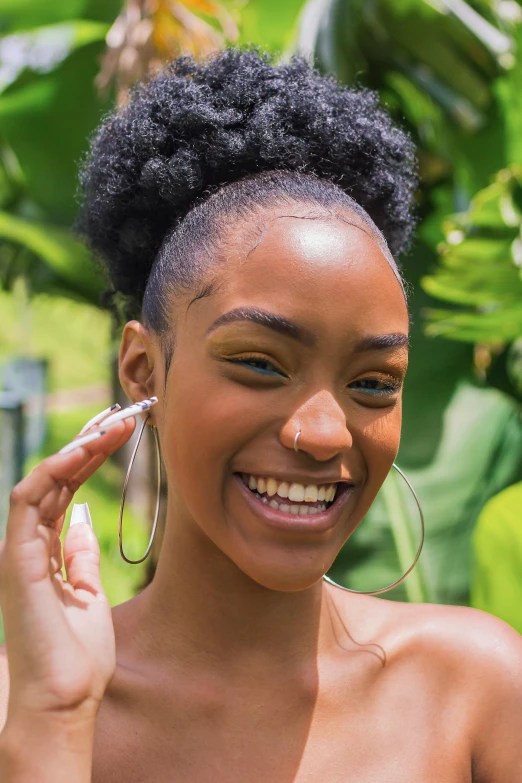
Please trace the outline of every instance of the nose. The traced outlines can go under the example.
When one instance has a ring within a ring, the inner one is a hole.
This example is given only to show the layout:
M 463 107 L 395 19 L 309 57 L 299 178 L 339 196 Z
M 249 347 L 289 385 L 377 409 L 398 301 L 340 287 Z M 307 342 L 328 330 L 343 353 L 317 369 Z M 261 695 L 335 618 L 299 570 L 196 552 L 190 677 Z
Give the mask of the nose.
M 281 431 L 280 436 L 281 443 L 288 448 L 294 448 L 294 444 L 296 433 L 301 432 L 296 445 L 299 450 L 307 453 L 318 461 L 328 461 L 352 446 L 352 437 L 347 425 L 345 413 L 335 398 L 330 392 L 323 390 L 307 400 L 295 412 L 287 421 Z

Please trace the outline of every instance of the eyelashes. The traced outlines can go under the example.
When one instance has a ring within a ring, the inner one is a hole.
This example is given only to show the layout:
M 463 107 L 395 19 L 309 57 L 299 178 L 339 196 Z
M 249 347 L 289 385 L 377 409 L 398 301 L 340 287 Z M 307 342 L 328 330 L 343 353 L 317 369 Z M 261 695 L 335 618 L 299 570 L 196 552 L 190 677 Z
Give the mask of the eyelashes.
M 269 360 L 257 357 L 233 359 L 227 360 L 233 364 L 248 368 L 257 373 L 263 375 L 272 376 L 272 377 L 276 376 L 284 378 L 288 377 L 271 362 Z
M 402 383 L 398 378 L 390 375 L 386 376 L 370 376 L 356 380 L 348 385 L 348 388 L 360 394 L 368 397 L 385 399 L 390 398 L 396 395 L 401 391 Z M 275 379 L 279 378 L 287 380 L 289 376 L 268 359 L 260 356 L 252 356 L 227 359 L 229 363 L 242 367 L 262 376 Z
M 386 379 L 369 377 L 360 379 L 349 384 L 349 388 L 353 389 L 359 392 L 374 396 L 391 396 L 397 394 L 400 390 L 402 385 L 400 381 L 392 377 L 387 377 Z

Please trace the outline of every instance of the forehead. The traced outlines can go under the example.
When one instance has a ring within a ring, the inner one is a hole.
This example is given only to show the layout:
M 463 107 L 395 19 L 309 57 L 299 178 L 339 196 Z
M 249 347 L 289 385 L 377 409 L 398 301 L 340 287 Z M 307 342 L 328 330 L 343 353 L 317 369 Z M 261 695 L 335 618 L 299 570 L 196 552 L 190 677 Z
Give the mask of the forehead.
M 252 305 L 305 323 L 320 332 L 345 328 L 363 334 L 378 332 L 404 332 L 408 330 L 408 315 L 403 293 L 395 273 L 369 228 L 356 216 L 343 218 L 323 216 L 304 216 L 297 213 L 270 215 L 253 230 L 240 225 L 231 231 L 226 244 L 226 261 L 214 273 L 215 293 L 211 298 L 216 317 L 230 309 Z

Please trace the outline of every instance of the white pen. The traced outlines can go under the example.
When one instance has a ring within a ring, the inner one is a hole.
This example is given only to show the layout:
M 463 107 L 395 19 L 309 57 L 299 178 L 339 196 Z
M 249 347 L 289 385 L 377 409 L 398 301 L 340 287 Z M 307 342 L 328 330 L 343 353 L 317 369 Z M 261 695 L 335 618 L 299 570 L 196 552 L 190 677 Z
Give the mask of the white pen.
M 138 402 L 109 416 L 103 422 L 104 429 L 105 428 L 117 422 L 139 414 L 140 413 L 149 410 L 152 406 L 156 404 L 158 400 L 156 396 L 149 399 Z
M 62 448 L 58 453 L 63 454 L 68 453 L 95 440 L 103 435 L 111 425 L 117 422 L 139 414 L 150 409 L 153 405 L 157 403 L 157 397 L 151 397 L 151 398 L 134 404 L 122 410 L 120 410 L 104 419 L 106 411 L 102 412 L 97 418 L 103 422 L 103 431 L 97 430 L 77 438 Z M 85 431 L 85 426 L 82 431 Z
M 117 403 L 116 403 L 95 416 L 88 421 L 80 431 L 79 435 L 82 435 L 93 426 L 102 422 L 105 418 L 118 411 L 121 410 L 121 406 Z

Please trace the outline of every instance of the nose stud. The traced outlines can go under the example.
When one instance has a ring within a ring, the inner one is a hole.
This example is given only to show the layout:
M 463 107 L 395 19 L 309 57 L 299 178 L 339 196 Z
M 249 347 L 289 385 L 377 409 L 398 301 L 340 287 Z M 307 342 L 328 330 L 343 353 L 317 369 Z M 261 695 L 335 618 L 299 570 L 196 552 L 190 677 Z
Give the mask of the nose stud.
M 294 449 L 297 453 L 299 450 L 299 449 L 297 445 L 298 439 L 301 433 L 301 431 L 298 431 L 295 436 L 294 439 Z

